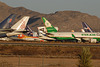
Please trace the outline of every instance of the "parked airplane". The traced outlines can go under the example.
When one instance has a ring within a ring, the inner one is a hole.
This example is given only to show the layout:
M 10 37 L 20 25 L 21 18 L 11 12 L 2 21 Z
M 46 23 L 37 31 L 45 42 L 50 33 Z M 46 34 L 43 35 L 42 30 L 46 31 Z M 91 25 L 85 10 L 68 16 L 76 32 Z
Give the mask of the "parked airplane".
M 11 37 L 11 39 L 15 40 L 28 41 L 38 41 L 43 42 L 47 40 L 40 39 L 37 34 L 37 33 L 32 31 L 29 26 L 26 26 L 25 30 L 26 28 L 26 31 L 29 31 L 27 33 L 14 36 L 15 37 Z
M 46 40 L 41 39 L 38 37 L 31 36 L 27 36 L 23 34 L 19 35 L 18 34 L 17 40 L 30 41 L 35 41 L 44 42 Z
M 0 27 L 3 28 L 4 27 L 4 29 L 0 29 L 0 38 L 5 37 L 9 37 L 15 35 L 21 34 L 27 31 L 24 30 L 29 19 L 29 16 L 26 16 L 24 17 L 19 21 L 12 26 L 13 27 L 6 29 L 8 28 L 5 28 L 5 24 L 2 23 L 4 26 Z
M 10 15 L 4 20 L 0 23 L 0 31 L 4 30 L 3 31 L 5 30 L 3 29 L 7 29 L 10 28 L 11 23 L 15 20 L 15 16 L 16 15 L 12 14 Z
M 94 32 L 92 29 L 87 23 L 83 22 L 82 23 L 82 24 L 84 32 Z
M 51 25 L 49 21 L 46 20 L 46 18 L 42 17 L 42 19 L 44 23 L 47 30 L 47 31 L 46 35 L 51 38 L 53 38 L 57 40 L 78 40 L 80 42 L 87 41 L 88 40 L 90 42 L 96 42 L 100 41 L 100 33 L 98 32 L 57 32 L 57 30 Z
M 0 32 L 4 31 L 8 31 L 6 30 L 11 27 L 12 24 L 15 19 L 16 14 L 15 16 L 15 14 L 12 14 L 10 15 L 4 20 L 0 23 Z M 1 38 L 0 39 L 1 40 L 11 40 L 9 38 L 5 37 Z
M 13 40 L 19 40 L 32 41 L 38 41 L 42 42 L 47 41 L 55 40 L 57 39 L 51 38 L 46 36 L 46 31 L 45 27 L 38 27 L 38 36 L 37 33 L 31 30 L 29 26 L 26 26 L 26 30 L 29 31 L 25 34 L 18 35 L 15 37 L 13 37 Z M 58 32 L 58 27 L 55 27 L 57 30 Z M 16 37 L 17 37 L 17 38 L 16 39 Z
M 25 30 L 29 32 L 26 33 L 27 36 L 33 36 L 33 32 L 35 31 L 32 31 L 30 27 L 27 25 L 26 26 Z M 36 36 L 37 36 L 37 35 L 36 34 Z
M 46 32 L 47 37 L 56 39 L 57 40 L 62 40 L 60 41 L 69 40 L 77 40 L 71 36 L 72 37 L 67 36 L 67 38 L 64 33 L 62 35 L 62 32 L 57 32 L 57 31 L 50 23 L 46 18 L 42 17 L 43 22 L 46 28 L 46 30 L 47 34 Z
M 51 38 L 46 36 L 46 29 L 43 25 L 42 27 L 38 27 L 38 32 L 39 38 L 45 40 L 50 41 L 55 40 L 57 39 Z M 55 28 L 58 32 L 58 27 L 56 27 Z

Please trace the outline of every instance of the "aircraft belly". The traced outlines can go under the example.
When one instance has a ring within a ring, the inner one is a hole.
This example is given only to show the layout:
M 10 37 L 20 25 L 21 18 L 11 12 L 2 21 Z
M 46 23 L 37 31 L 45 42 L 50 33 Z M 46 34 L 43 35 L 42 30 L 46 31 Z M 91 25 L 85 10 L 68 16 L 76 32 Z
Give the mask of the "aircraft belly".
M 24 40 L 30 41 L 34 41 L 36 39 L 34 38 L 21 38 Z
M 40 39 L 51 40 L 56 40 L 56 39 L 44 36 L 43 37 L 39 37 Z
M 0 38 L 0 40 L 6 41 L 13 40 L 7 37 L 2 37 L 4 38 Z
M 8 36 L 12 36 L 21 34 L 23 33 L 17 32 L 19 33 L 15 32 L 13 32 L 5 34 Z
M 81 38 L 84 40 L 89 41 L 91 39 L 89 38 Z

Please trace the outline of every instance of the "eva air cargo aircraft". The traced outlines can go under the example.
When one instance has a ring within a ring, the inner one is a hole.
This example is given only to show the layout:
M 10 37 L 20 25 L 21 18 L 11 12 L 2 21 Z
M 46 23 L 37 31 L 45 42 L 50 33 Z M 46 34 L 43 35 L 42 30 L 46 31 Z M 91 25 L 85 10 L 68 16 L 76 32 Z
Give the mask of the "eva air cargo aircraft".
M 49 38 L 53 38 L 57 40 L 64 41 L 68 40 L 82 42 L 86 42 L 87 41 L 93 43 L 91 42 L 95 43 L 100 41 L 100 33 L 98 32 L 59 32 L 52 26 L 48 20 L 45 19 L 47 18 L 42 17 L 42 19 L 47 31 L 46 32 L 46 36 L 51 37 Z

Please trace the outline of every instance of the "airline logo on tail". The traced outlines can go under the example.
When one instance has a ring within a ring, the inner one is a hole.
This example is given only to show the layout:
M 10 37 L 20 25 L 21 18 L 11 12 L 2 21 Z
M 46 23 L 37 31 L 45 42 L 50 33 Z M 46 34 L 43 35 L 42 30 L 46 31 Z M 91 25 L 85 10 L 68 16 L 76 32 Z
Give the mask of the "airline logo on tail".
M 52 27 L 50 23 L 46 20 L 45 24 L 47 28 L 48 27 Z
M 25 21 L 23 21 L 22 26 L 21 24 L 20 29 L 25 29 L 26 25 L 25 27 Z
M 57 30 L 52 26 L 48 20 L 45 19 L 47 18 L 42 17 L 43 23 L 45 24 L 47 32 L 57 32 Z
M 28 21 L 29 17 L 24 17 L 20 23 L 20 24 L 19 28 L 16 29 L 20 29 L 24 30 L 26 26 L 26 24 Z
M 52 27 L 49 21 L 47 20 L 45 19 L 47 18 L 42 17 L 44 18 L 42 18 L 44 22 L 46 27 Z
M 12 19 L 8 19 L 8 23 L 11 23 Z
M 11 27 L 11 29 L 20 30 L 18 31 L 23 31 L 24 30 L 29 19 L 29 16 L 26 16 L 24 17 L 16 23 L 16 24 Z

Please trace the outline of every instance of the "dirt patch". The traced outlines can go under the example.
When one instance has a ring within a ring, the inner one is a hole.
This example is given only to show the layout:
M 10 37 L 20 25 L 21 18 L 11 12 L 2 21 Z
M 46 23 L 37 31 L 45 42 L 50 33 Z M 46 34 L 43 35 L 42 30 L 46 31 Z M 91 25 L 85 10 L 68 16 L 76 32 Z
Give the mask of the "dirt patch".
M 59 46 L 61 47 L 55 46 L 36 46 L 24 45 L 20 46 L 22 45 L 19 46 L 9 45 L 0 45 L 0 55 L 20 55 L 31 56 L 38 57 L 42 57 L 43 54 L 45 57 L 53 58 L 51 57 L 56 57 L 60 58 L 64 57 L 67 58 L 78 58 L 79 54 L 81 53 L 82 47 L 63 47 Z M 93 57 L 91 58 L 94 59 L 100 59 L 100 47 L 90 47 L 90 51 L 91 51 Z
M 13 67 L 19 67 L 17 66 L 24 67 L 43 67 L 41 66 L 46 67 L 77 67 L 78 61 L 78 59 L 73 59 L 59 58 L 39 58 L 25 57 L 0 57 L 0 61 L 4 61 L 8 62 L 8 63 L 13 65 Z M 100 60 L 92 60 L 92 63 L 93 67 L 100 67 Z

